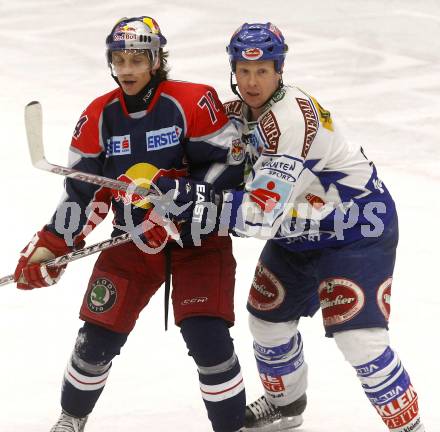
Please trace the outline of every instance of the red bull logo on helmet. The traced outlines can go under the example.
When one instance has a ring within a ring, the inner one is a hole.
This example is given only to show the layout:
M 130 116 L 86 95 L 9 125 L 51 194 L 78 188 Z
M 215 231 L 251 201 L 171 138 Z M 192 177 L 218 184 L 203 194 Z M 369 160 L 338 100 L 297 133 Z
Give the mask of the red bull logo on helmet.
M 136 30 L 137 29 L 133 27 L 128 25 L 125 25 L 121 27 L 121 31 L 128 32 L 135 32 Z
M 137 37 L 136 34 L 122 32 L 120 33 L 116 33 L 114 36 L 114 41 L 132 40 L 136 40 Z
M 161 33 L 160 28 L 157 22 L 152 18 L 148 17 L 144 17 L 142 21 L 149 27 L 154 34 L 159 34 Z
M 256 48 L 248 48 L 242 51 L 242 57 L 246 59 L 247 60 L 257 60 L 263 56 L 263 52 L 260 48 L 254 47 Z
M 114 41 L 132 40 L 136 40 L 136 28 L 127 24 L 119 26 L 114 33 L 113 38 Z

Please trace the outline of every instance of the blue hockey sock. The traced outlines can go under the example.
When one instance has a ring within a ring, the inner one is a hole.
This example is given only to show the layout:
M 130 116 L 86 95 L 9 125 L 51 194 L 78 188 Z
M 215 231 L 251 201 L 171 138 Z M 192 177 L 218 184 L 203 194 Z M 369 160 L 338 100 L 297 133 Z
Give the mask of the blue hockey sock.
M 240 365 L 234 351 L 233 345 L 226 322 L 220 318 L 200 317 L 192 317 L 184 320 L 181 324 L 181 331 L 189 350 L 189 354 L 194 358 L 198 368 L 201 393 L 214 431 L 219 432 L 231 432 L 238 431 L 244 424 L 244 417 L 246 402 L 244 385 Z
M 78 417 L 84 417 L 91 413 L 103 390 L 111 367 L 111 360 L 120 352 L 120 348 L 124 345 L 128 335 L 112 332 L 103 328 L 86 322 L 79 332 L 75 347 L 64 374 L 61 399 L 61 404 L 64 411 L 73 416 Z

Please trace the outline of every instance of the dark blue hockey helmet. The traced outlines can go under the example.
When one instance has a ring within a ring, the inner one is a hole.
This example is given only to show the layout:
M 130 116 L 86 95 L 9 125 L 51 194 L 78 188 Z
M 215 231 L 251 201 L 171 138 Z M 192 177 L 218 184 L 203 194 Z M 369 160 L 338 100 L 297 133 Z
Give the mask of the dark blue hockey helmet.
M 232 71 L 235 72 L 237 60 L 238 61 L 273 60 L 276 72 L 281 73 L 288 47 L 280 30 L 273 24 L 269 22 L 264 24 L 260 23 L 245 23 L 237 29 L 231 38 L 230 42 L 226 49 L 229 56 Z

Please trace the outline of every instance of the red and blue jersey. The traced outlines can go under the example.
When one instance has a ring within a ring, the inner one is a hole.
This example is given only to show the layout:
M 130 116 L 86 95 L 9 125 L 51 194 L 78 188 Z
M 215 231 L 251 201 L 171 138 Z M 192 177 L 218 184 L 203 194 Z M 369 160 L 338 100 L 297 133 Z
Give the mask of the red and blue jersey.
M 161 176 L 175 177 L 186 176 L 212 183 L 218 191 L 236 187 L 242 183 L 243 177 L 244 149 L 237 131 L 228 119 L 214 89 L 206 85 L 167 80 L 160 82 L 146 110 L 128 113 L 122 90 L 118 88 L 94 100 L 82 114 L 74 130 L 69 155 L 69 166 L 78 170 L 128 182 L 149 188 L 150 182 Z M 47 228 L 62 235 L 61 224 L 72 232 L 74 238 L 86 236 L 112 207 L 114 214 L 114 225 L 125 227 L 127 214 L 136 227 L 141 222 L 151 204 L 141 197 L 67 178 L 64 197 Z

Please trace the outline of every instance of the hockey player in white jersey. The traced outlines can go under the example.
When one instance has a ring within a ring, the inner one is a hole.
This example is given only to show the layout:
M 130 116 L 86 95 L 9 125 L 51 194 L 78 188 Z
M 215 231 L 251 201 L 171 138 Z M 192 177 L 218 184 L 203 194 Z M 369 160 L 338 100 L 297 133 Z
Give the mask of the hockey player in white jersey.
M 229 226 L 240 235 L 268 239 L 257 265 L 248 300 L 249 322 L 254 341 L 255 356 L 265 394 L 246 408 L 246 430 L 264 432 L 294 429 L 302 423 L 302 414 L 306 406 L 307 370 L 298 323 L 301 316 L 311 316 L 321 307 L 326 335 L 333 338 L 347 361 L 353 366 L 367 397 L 391 432 L 421 432 L 425 430 L 419 415 L 417 394 L 396 352 L 390 345 L 387 326 L 390 310 L 391 285 L 398 239 L 398 226 L 395 205 L 385 185 L 379 178 L 374 165 L 359 146 L 345 141 L 331 115 L 311 96 L 299 88 L 284 85 L 282 78 L 284 60 L 288 49 L 281 31 L 272 24 L 250 24 L 244 23 L 233 35 L 227 48 L 231 66 L 231 86 L 239 98 L 225 104 L 226 110 L 247 144 L 249 173 L 244 191 L 232 191 L 223 196 L 223 214 L 226 206 L 231 215 Z
M 247 144 L 248 174 L 244 190 L 231 190 L 211 199 L 221 234 L 231 229 L 238 235 L 267 239 L 256 268 L 248 299 L 249 321 L 256 361 L 265 394 L 246 407 L 246 430 L 259 432 L 288 431 L 302 424 L 302 414 L 306 408 L 307 370 L 298 323 L 301 317 L 313 315 L 321 308 L 326 335 L 333 338 L 346 359 L 354 368 L 367 397 L 389 430 L 393 432 L 424 432 L 418 409 L 418 396 L 396 352 L 390 345 L 388 326 L 392 280 L 398 239 L 398 224 L 395 205 L 385 185 L 379 178 L 375 167 L 360 147 L 344 140 L 331 116 L 314 98 L 298 88 L 285 86 L 282 79 L 283 66 L 287 48 L 281 31 L 272 24 L 250 24 L 244 23 L 233 35 L 227 48 L 232 69 L 230 85 L 239 98 L 225 104 L 226 111 Z M 200 218 L 200 204 L 195 202 L 193 221 Z

